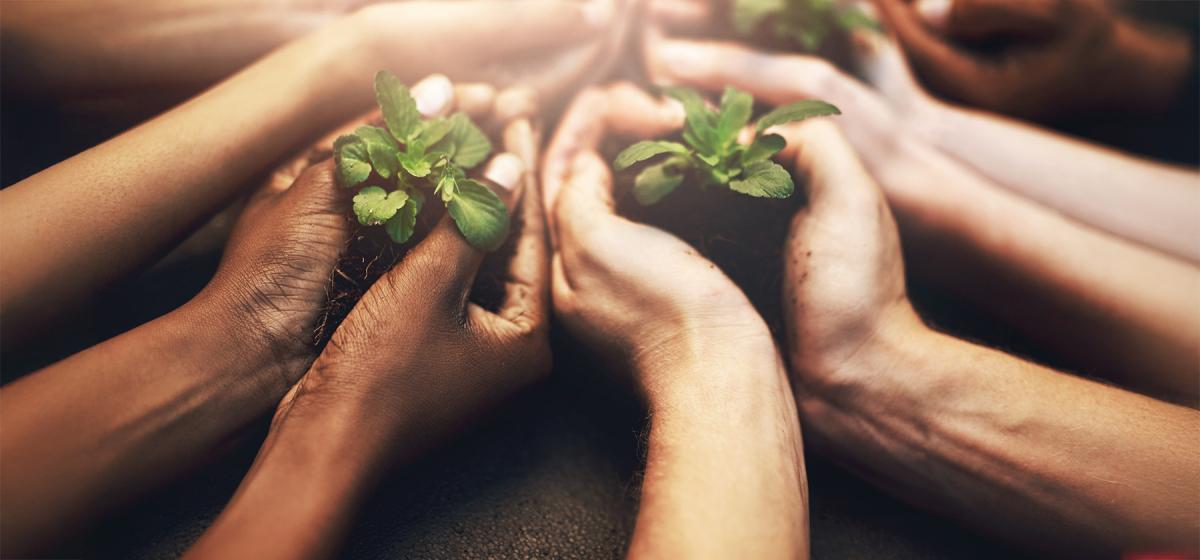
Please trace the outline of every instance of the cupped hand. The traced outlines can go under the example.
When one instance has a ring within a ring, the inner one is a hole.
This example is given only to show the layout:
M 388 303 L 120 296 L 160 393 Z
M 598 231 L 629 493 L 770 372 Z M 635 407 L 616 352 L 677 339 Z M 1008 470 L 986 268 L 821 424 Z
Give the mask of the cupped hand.
M 681 127 L 683 111 L 674 101 L 655 100 L 628 83 L 582 93 L 570 108 L 552 142 L 543 168 L 547 205 L 554 208 L 555 252 L 552 268 L 554 309 L 568 329 L 586 344 L 636 376 L 635 382 L 648 397 L 685 381 L 664 375 L 670 365 L 690 358 L 753 349 L 768 357 L 775 352 L 768 328 L 739 288 L 721 271 L 682 240 L 658 228 L 636 223 L 616 214 L 613 198 L 613 179 L 608 166 L 596 150 L 608 134 L 651 139 Z
M 886 343 L 903 329 L 920 324 L 906 296 L 904 269 L 898 231 L 886 199 L 836 125 L 824 120 L 780 127 L 779 131 L 787 140 L 786 157 L 795 154 L 795 173 L 807 177 L 808 202 L 794 217 L 785 248 L 785 313 L 794 386 L 802 393 L 819 394 L 860 373 L 853 362 L 866 356 L 873 345 Z
M 502 128 L 504 152 L 491 158 L 481 177 L 519 218 L 515 251 L 502 276 L 506 296 L 494 312 L 467 300 L 485 254 L 469 244 L 447 214 L 403 258 L 368 289 L 333 335 L 328 345 L 280 406 L 274 423 L 283 431 L 292 419 L 325 418 L 350 419 L 380 447 L 369 452 L 372 457 L 411 457 L 521 387 L 550 372 L 548 333 L 549 276 L 544 224 L 536 183 L 528 171 L 536 166 L 536 133 L 527 116 L 518 115 Z M 511 113 L 515 108 L 496 106 L 496 112 Z
M 240 325 L 250 339 L 262 342 L 283 362 L 293 358 L 301 360 L 299 367 L 286 368 L 285 383 L 295 382 L 314 356 L 316 326 L 327 304 L 329 282 L 335 265 L 350 240 L 349 193 L 336 185 L 331 147 L 335 138 L 379 117 L 376 111 L 333 131 L 290 160 L 280 165 L 250 198 L 230 235 L 219 270 L 199 298 L 226 325 Z M 536 99 L 528 90 L 517 88 L 499 91 L 487 84 L 452 84 L 445 76 L 433 75 L 416 84 L 412 90 L 425 117 L 445 115 L 457 107 L 485 127 L 494 127 L 530 111 Z M 504 105 L 503 111 L 495 102 L 498 98 Z
M 921 76 L 938 92 L 954 100 L 993 111 L 1026 118 L 1059 119 L 1094 110 L 1121 108 L 1148 112 L 1164 108 L 1174 97 L 1186 78 L 1191 61 L 1191 44 L 1182 34 L 1165 29 L 1152 29 L 1122 14 L 1108 2 L 1101 0 L 1010 1 L 1000 0 L 924 0 L 910 4 L 905 0 L 879 0 L 875 1 Z M 989 42 L 1001 44 L 1000 55 L 978 53 L 970 45 Z

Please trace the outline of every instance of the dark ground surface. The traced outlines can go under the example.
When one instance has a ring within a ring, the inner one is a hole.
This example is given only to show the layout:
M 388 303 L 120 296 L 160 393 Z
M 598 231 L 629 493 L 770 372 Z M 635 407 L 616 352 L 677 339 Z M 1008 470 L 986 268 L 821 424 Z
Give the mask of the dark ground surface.
M 642 449 L 642 411 L 622 392 L 606 384 L 570 340 L 555 340 L 556 371 L 548 381 L 532 388 L 484 423 L 416 464 L 394 471 L 360 516 L 344 555 L 356 558 L 618 558 L 624 553 L 636 512 Z M 949 521 L 904 505 L 813 452 L 808 453 L 813 557 L 902 559 L 1013 558 L 1022 554 Z M 172 485 L 104 520 L 91 534 L 63 551 L 68 555 L 104 558 L 169 558 L 178 556 L 200 535 L 229 499 L 252 460 L 265 431 L 265 419 L 230 450 Z M 159 267 L 115 289 L 36 347 L 4 349 L 0 371 L 5 382 L 170 310 L 199 290 L 215 270 L 217 256 L 208 254 Z M 99 141 L 125 125 L 102 120 L 79 121 L 75 114 L 36 104 L 19 105 L 6 98 L 3 116 L 2 184 L 7 185 Z M 1136 152 L 1195 166 L 1200 157 L 1195 108 L 1198 100 L 1193 96 L 1175 115 L 1151 122 L 1116 115 L 1060 126 Z M 990 318 L 914 279 L 910 289 L 924 316 L 942 329 L 1054 365 L 1057 359 Z M 1197 2 L 1154 3 L 1171 18 L 1195 30 Z

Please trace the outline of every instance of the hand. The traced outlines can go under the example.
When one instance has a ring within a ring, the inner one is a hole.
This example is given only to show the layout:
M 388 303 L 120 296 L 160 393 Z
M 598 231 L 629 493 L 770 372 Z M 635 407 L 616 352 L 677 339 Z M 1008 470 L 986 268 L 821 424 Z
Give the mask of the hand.
M 293 412 L 303 410 L 302 416 L 343 413 L 361 421 L 360 427 L 381 435 L 380 457 L 410 456 L 521 387 L 549 372 L 550 356 L 547 334 L 548 270 L 542 213 L 537 201 L 537 189 L 527 172 L 536 160 L 536 137 L 528 119 L 522 116 L 504 126 L 504 150 L 487 164 L 483 176 L 507 205 L 520 213 L 515 253 L 504 275 L 506 299 L 492 312 L 466 299 L 485 255 L 467 243 L 448 215 L 392 269 L 370 288 L 338 328 L 324 351 L 279 408 L 275 424 L 284 426 Z M 497 106 L 498 113 L 511 110 Z
M 906 296 L 904 269 L 897 227 L 886 199 L 836 125 L 826 120 L 787 126 L 781 130 L 788 143 L 787 153 L 795 153 L 795 172 L 807 176 L 808 202 L 794 217 L 785 251 L 785 311 L 793 380 L 803 405 L 805 396 L 824 395 L 826 390 L 849 380 L 845 373 L 859 370 L 848 366 L 902 328 L 922 328 Z
M 909 5 L 903 0 L 876 0 L 920 75 L 936 90 L 952 99 L 982 108 L 1024 118 L 1053 119 L 1103 109 L 1154 111 L 1167 107 L 1183 85 L 1192 61 L 1190 41 L 1182 34 L 1165 29 L 1153 29 L 1118 13 L 1109 3 L 1102 0 L 1010 1 L 998 0 L 925 0 Z M 1002 40 L 1004 49 L 999 57 L 981 56 L 962 45 Z
M 400 77 L 442 71 L 456 80 L 488 82 L 498 86 L 525 85 L 537 91 L 542 101 L 548 101 L 606 72 L 616 61 L 633 7 L 623 0 L 590 0 L 584 3 L 532 0 L 498 3 L 485 0 L 463 2 L 392 2 L 365 7 L 346 21 L 343 31 L 365 47 L 363 60 L 350 63 L 375 65 L 361 70 L 371 75 L 381 66 L 394 69 Z
M 766 325 L 739 288 L 714 265 L 681 240 L 657 228 L 633 222 L 615 214 L 610 168 L 595 151 L 608 132 L 650 139 L 682 126 L 683 112 L 675 102 L 655 101 L 628 83 L 582 93 L 571 106 L 549 148 L 543 171 L 548 206 L 553 206 L 556 249 L 552 267 L 555 310 L 568 329 L 602 355 L 614 357 L 623 370 L 633 370 L 639 387 L 650 398 L 689 380 L 673 379 L 663 373 L 677 369 L 668 366 L 701 354 L 712 356 L 748 350 L 770 357 L 775 350 Z

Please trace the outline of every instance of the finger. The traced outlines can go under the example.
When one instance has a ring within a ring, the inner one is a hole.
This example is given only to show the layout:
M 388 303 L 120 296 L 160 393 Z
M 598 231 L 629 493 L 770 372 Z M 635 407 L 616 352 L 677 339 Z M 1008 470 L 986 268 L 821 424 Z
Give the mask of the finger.
M 407 285 L 422 286 L 425 290 L 434 285 L 446 303 L 465 309 L 466 299 L 485 253 L 469 244 L 448 212 L 424 239 L 413 248 L 401 266 L 395 267 L 385 275 L 393 289 L 401 290 Z M 524 162 L 514 154 L 502 153 L 493 157 L 485 167 L 481 180 L 510 208 L 517 198 L 526 169 Z
M 455 95 L 457 109 L 463 112 L 473 120 L 477 121 L 487 117 L 493 113 L 496 94 L 496 90 L 494 86 L 484 83 L 455 84 Z
M 454 31 L 455 40 L 467 43 L 468 51 L 476 51 L 489 58 L 500 59 L 504 56 L 560 48 L 565 45 L 589 41 L 604 32 L 614 17 L 613 0 L 591 0 L 587 2 L 564 2 L 544 0 L 514 0 L 506 2 L 494 2 L 478 1 L 441 3 L 436 9 L 421 14 L 421 18 L 430 26 Z M 403 10 L 403 2 L 398 5 Z
M 633 84 L 619 83 L 605 88 L 589 88 L 576 97 L 566 111 L 547 149 L 542 166 L 542 183 L 544 208 L 553 223 L 557 218 L 554 212 L 558 198 L 566 183 L 578 154 L 597 150 L 605 136 L 610 133 L 643 138 L 660 136 L 680 128 L 685 116 L 681 105 L 673 100 L 654 98 Z
M 421 80 L 411 88 L 411 94 L 422 117 L 427 118 L 443 117 L 449 114 L 454 109 L 456 90 L 448 77 L 441 74 L 433 74 Z
M 717 24 L 717 19 L 714 15 L 713 5 L 704 0 L 649 0 L 647 7 L 647 15 L 651 21 L 669 31 L 695 34 L 709 30 Z
M 537 115 L 539 105 L 537 91 L 531 87 L 523 86 L 513 86 L 500 91 L 495 98 L 493 119 L 496 123 L 501 125 L 521 119 L 531 119 Z
M 1029 39 L 1050 36 L 1058 28 L 1060 3 L 1047 0 L 919 0 L 913 5 L 913 9 L 926 26 L 947 36 L 962 39 L 978 40 L 1001 36 L 1029 38 Z
M 521 332 L 526 332 L 544 326 L 548 315 L 549 299 L 549 274 L 548 246 L 544 217 L 536 177 L 533 173 L 525 173 L 522 178 L 521 196 L 513 213 L 520 216 L 521 230 L 515 245 L 515 250 L 505 274 L 505 296 L 495 315 L 502 319 L 518 326 Z M 520 157 L 525 164 L 526 169 L 536 169 L 538 139 L 528 119 L 520 119 L 509 124 L 504 130 L 504 144 L 507 151 Z
M 559 237 L 561 251 L 566 259 L 565 266 L 569 269 L 573 255 L 588 244 L 587 239 L 615 215 L 615 206 L 612 194 L 612 175 L 606 162 L 595 151 L 589 150 L 578 154 L 572 164 L 568 182 L 559 199 L 554 210 L 556 217 L 553 223 Z
M 684 85 L 710 91 L 721 91 L 727 85 L 749 92 L 758 100 L 775 105 L 813 97 L 825 98 L 836 104 L 847 101 L 832 98 L 846 96 L 846 92 L 829 87 L 831 83 L 838 83 L 837 75 L 841 73 L 826 61 L 817 57 L 773 55 L 753 50 L 735 43 L 684 40 L 663 37 L 652 41 L 646 48 L 646 65 L 653 82 L 664 85 Z
M 787 140 L 794 153 L 794 170 L 807 177 L 807 181 L 798 181 L 806 184 L 808 192 L 808 211 L 814 214 L 829 213 L 831 208 L 835 209 L 872 203 L 882 199 L 882 194 L 837 125 L 832 120 L 817 119 L 799 123 L 787 131 Z
M 919 20 L 915 12 L 900 0 L 876 0 L 877 5 L 916 69 L 934 88 L 949 96 L 968 103 L 989 108 L 995 106 L 995 100 L 1003 97 L 999 92 L 1009 84 L 994 66 L 981 61 L 952 45 L 934 33 Z

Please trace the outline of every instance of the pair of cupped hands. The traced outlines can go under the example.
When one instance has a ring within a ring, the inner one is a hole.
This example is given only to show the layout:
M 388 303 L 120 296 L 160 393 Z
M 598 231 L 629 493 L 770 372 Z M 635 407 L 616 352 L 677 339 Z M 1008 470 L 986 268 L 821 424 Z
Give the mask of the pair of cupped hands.
M 375 433 L 389 457 L 407 456 L 443 437 L 522 387 L 548 374 L 552 363 L 548 335 L 551 307 L 571 333 L 608 361 L 650 401 L 685 384 L 705 383 L 702 375 L 734 375 L 738 372 L 699 372 L 688 378 L 670 378 L 666 364 L 701 355 L 737 359 L 737 352 L 773 353 L 778 351 L 766 324 L 734 282 L 686 243 L 661 229 L 631 221 L 615 213 L 611 167 L 597 149 L 609 135 L 631 140 L 661 136 L 682 127 L 684 113 L 676 101 L 653 97 L 629 83 L 586 89 L 569 108 L 540 163 L 533 93 L 518 89 L 500 91 L 477 84 L 452 85 L 444 76 L 433 76 L 412 87 L 420 109 L 427 117 L 461 109 L 502 138 L 502 151 L 483 166 L 482 178 L 520 219 L 514 253 L 504 269 L 505 298 L 494 312 L 469 301 L 468 296 L 485 254 L 469 245 L 446 216 L 396 265 L 369 288 L 315 358 L 311 337 L 325 305 L 330 274 L 351 236 L 347 193 L 336 184 L 329 147 L 338 130 L 277 170 L 251 198 L 235 228 L 216 276 L 197 299 L 265 342 L 284 363 L 311 364 L 283 374 L 291 387 L 275 414 L 276 430 L 291 417 L 336 419 Z M 907 310 L 897 235 L 886 202 L 834 123 L 818 121 L 781 127 L 789 146 L 779 157 L 807 184 L 809 202 L 795 217 L 785 250 L 788 333 L 797 385 L 829 372 L 874 336 L 883 315 Z

